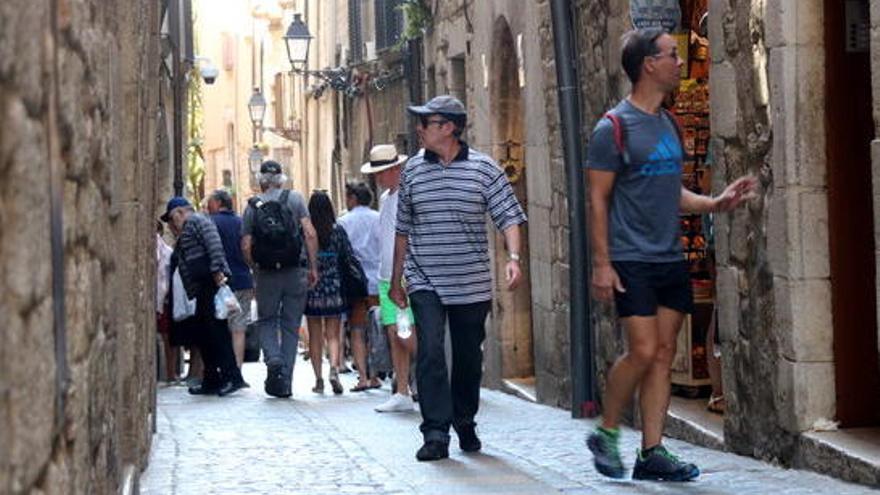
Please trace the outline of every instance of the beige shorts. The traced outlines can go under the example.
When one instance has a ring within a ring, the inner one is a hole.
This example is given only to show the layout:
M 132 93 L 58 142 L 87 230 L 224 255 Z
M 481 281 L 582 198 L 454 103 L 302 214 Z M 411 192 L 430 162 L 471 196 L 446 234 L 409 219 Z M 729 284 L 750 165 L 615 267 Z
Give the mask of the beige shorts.
M 242 290 L 236 291 L 234 293 L 242 309 L 243 310 L 228 319 L 228 324 L 230 332 L 244 332 L 249 324 L 251 323 L 251 302 L 254 297 L 254 289 L 246 289 Z

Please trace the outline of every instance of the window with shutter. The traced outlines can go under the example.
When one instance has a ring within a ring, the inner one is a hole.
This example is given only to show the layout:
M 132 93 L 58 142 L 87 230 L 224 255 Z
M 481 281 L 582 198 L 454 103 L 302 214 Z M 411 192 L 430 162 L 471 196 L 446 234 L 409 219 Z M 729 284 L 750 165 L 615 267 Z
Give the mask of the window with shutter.
M 403 0 L 375 0 L 376 47 L 377 51 L 379 51 L 393 47 L 399 40 L 402 32 L 403 24 L 403 12 L 399 7 L 403 2 Z

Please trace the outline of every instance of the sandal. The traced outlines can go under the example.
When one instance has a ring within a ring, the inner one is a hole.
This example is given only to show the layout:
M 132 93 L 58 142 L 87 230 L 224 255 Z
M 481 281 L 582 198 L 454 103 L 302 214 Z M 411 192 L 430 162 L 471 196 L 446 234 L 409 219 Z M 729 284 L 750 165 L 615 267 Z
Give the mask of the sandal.
M 339 380 L 338 375 L 338 370 L 335 368 L 331 368 L 329 376 L 329 380 L 334 394 L 339 395 L 343 393 L 343 388 Z
M 361 392 L 374 388 L 368 384 L 359 384 L 349 389 L 350 392 Z
M 725 399 L 723 395 L 719 395 L 710 397 L 707 406 L 707 410 L 713 413 L 720 414 L 724 414 L 726 408 L 726 404 Z
M 319 378 L 320 379 L 316 379 L 316 381 L 315 385 L 312 389 L 313 392 L 319 394 L 323 394 L 324 388 L 324 383 L 323 379 Z

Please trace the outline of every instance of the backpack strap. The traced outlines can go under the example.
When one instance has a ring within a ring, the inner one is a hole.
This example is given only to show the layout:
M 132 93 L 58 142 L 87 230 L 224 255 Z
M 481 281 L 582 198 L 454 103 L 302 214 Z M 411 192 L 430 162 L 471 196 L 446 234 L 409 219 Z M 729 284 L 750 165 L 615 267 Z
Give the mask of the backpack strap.
M 286 207 L 287 205 L 290 191 L 288 189 L 284 189 L 281 193 L 279 200 L 279 201 L 283 207 Z
M 249 206 L 250 206 L 255 209 L 259 208 L 262 204 L 262 200 L 257 196 L 252 196 L 248 201 Z
M 666 117 L 673 125 L 675 129 L 677 136 L 679 140 L 682 151 L 682 157 L 685 158 L 686 156 L 685 150 L 684 141 L 683 131 L 680 123 L 676 116 L 669 110 L 664 107 L 661 107 L 661 111 Z
M 621 117 L 611 112 L 608 112 L 603 116 L 611 122 L 613 130 L 613 135 L 615 146 L 620 154 L 623 162 L 626 166 L 630 165 L 630 158 L 625 141 L 625 131 Z

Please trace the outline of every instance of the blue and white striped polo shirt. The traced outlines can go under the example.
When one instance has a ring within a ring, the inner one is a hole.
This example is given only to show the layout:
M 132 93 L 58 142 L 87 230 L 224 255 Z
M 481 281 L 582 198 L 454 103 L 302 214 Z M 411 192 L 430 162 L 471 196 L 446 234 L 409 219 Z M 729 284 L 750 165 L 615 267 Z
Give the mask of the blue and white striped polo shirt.
M 443 165 L 435 153 L 423 150 L 408 161 L 401 175 L 396 233 L 409 236 L 404 272 L 408 293 L 424 290 L 435 291 L 445 305 L 468 304 L 492 300 L 492 285 L 486 223 L 487 210 L 498 231 L 526 222 L 526 217 L 502 169 L 488 156 L 471 149 L 463 142 L 461 150 L 449 165 Z

